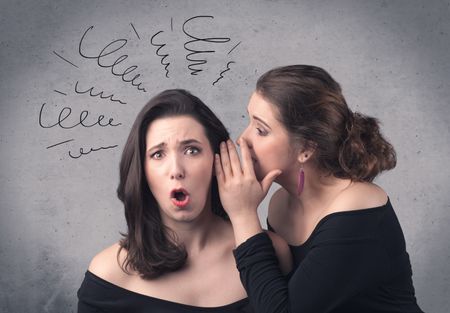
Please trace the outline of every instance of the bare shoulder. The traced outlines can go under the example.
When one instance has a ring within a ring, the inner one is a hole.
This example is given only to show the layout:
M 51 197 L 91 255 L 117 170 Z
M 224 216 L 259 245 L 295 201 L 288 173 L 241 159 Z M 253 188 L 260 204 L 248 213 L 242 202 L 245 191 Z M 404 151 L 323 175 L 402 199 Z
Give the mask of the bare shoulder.
M 123 262 L 126 256 L 126 250 L 121 250 L 119 257 L 117 257 L 120 249 L 119 243 L 116 243 L 98 253 L 91 261 L 88 270 L 92 273 L 101 278 L 105 280 L 116 284 L 120 284 L 126 280 L 129 276 L 129 274 L 125 273 L 120 266 L 119 262 Z
M 348 188 L 343 192 L 339 196 L 334 202 L 332 206 L 332 211 L 344 211 L 365 209 L 377 207 L 385 205 L 387 203 L 388 197 L 386 193 L 382 188 L 375 184 L 367 182 L 355 182 Z
M 287 191 L 283 188 L 279 188 L 272 196 L 272 197 L 269 203 L 268 210 L 268 220 L 272 223 L 273 223 L 272 227 L 273 226 L 280 224 L 281 220 L 285 215 L 284 212 L 288 207 L 288 197 L 289 195 Z
M 272 242 L 272 244 L 274 248 L 283 274 L 288 274 L 292 269 L 293 264 L 292 255 L 289 247 L 285 240 L 280 236 L 275 233 L 270 231 L 266 231 L 270 238 Z

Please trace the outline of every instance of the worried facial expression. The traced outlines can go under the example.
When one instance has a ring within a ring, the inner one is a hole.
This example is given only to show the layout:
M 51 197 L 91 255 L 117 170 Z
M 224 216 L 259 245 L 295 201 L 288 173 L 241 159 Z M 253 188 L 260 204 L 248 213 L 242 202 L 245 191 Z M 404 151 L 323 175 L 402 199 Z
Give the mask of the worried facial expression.
M 278 119 L 278 112 L 276 106 L 267 101 L 258 93 L 254 92 L 251 97 L 247 108 L 249 116 L 249 124 L 240 137 L 248 143 L 252 157 L 256 176 L 259 180 L 263 179 L 268 172 L 275 169 L 280 169 L 284 174 L 295 166 L 296 162 L 295 150 L 291 147 L 292 145 L 288 132 L 284 126 Z
M 154 120 L 147 129 L 146 138 L 145 173 L 149 187 L 159 206 L 162 219 L 165 225 L 181 222 L 190 222 L 195 220 L 210 208 L 209 197 L 213 168 L 214 155 L 203 126 L 192 117 L 183 115 L 184 116 L 165 117 Z

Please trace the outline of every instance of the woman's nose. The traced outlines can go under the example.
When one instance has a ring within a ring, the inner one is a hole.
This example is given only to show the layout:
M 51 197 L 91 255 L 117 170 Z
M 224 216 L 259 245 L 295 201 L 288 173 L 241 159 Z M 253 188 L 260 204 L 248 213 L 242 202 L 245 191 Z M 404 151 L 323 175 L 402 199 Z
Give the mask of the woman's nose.
M 178 172 L 174 172 L 172 173 L 170 178 L 173 179 L 180 180 L 178 179 L 183 179 L 185 177 L 184 174 L 185 173 Z
M 170 173 L 170 179 L 177 179 L 175 180 L 183 179 L 185 176 L 185 172 L 184 167 L 179 160 L 175 157 L 174 156 L 174 160 L 172 162 L 172 167 Z
M 237 140 L 238 146 L 240 141 L 245 140 L 249 148 L 253 148 L 252 147 L 251 141 L 248 135 L 248 127 L 238 136 Z

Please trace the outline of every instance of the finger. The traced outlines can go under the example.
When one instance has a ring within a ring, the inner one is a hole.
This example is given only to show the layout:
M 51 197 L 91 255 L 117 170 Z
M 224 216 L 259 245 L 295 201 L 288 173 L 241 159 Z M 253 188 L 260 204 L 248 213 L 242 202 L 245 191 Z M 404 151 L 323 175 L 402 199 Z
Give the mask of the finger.
M 221 142 L 220 147 L 220 158 L 222 166 L 224 177 L 225 175 L 224 179 L 227 180 L 227 178 L 231 178 L 233 173 L 231 168 L 229 154 L 228 150 L 227 145 L 225 142 Z
M 280 170 L 273 170 L 267 174 L 263 179 L 261 183 L 261 185 L 264 195 L 266 195 L 271 185 L 276 177 L 278 176 L 283 172 Z
M 239 173 L 242 173 L 241 163 L 235 146 L 233 142 L 231 140 L 227 140 L 227 146 L 229 154 L 231 164 L 231 167 L 233 175 L 235 175 Z
M 222 166 L 219 154 L 215 154 L 214 157 L 214 166 L 215 170 L 216 178 L 220 187 L 224 182 L 224 178 Z
M 254 168 L 252 159 L 250 151 L 248 144 L 244 139 L 240 138 L 238 141 L 239 146 L 240 146 L 242 158 L 242 169 L 244 174 L 247 175 L 251 176 L 255 176 Z

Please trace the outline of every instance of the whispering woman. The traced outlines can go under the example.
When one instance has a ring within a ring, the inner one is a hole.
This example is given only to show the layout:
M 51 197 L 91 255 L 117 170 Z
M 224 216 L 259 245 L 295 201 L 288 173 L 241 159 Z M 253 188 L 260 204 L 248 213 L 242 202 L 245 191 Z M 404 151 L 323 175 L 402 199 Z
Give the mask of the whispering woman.
M 372 182 L 380 173 L 393 168 L 397 162 L 392 145 L 382 136 L 377 119 L 353 111 L 348 107 L 339 84 L 323 69 L 313 65 L 292 65 L 271 69 L 259 78 L 248 105 L 249 124 L 239 139 L 242 155 L 242 164 L 232 141 L 222 143 L 221 156 L 216 159 L 217 178 L 223 205 L 232 223 L 236 240 L 235 256 L 240 275 L 254 309 L 259 313 L 327 313 L 371 313 L 388 312 L 405 313 L 422 312 L 417 303 L 413 286 L 411 265 L 403 233 L 387 192 Z M 273 180 L 282 187 L 273 194 L 269 204 L 268 225 L 288 243 L 294 258 L 294 268 L 288 280 L 282 273 L 269 237 L 262 230 L 256 210 Z

